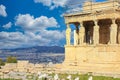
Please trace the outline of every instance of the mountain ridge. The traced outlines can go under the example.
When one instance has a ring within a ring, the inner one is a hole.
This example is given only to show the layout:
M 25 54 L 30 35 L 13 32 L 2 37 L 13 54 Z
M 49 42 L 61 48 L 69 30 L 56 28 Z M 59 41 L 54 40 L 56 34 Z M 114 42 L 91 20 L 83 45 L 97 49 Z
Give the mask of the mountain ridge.
M 33 47 L 23 48 L 9 49 L 0 49 L 0 50 L 4 51 L 15 52 L 25 52 L 32 53 L 30 52 L 35 53 L 64 53 L 65 52 L 64 47 L 56 46 L 35 46 Z

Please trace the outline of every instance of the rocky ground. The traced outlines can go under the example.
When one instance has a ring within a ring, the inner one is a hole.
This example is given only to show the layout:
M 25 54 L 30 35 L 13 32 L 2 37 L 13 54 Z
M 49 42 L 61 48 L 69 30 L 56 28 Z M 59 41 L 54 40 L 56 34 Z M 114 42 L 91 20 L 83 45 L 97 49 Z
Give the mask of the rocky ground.
M 52 73 L 48 74 L 39 72 L 38 74 L 33 74 L 22 72 L 10 72 L 3 75 L 0 75 L 1 79 L 0 80 L 120 80 L 120 78 L 107 77 L 103 76 L 93 76 L 90 74 L 76 74 L 78 73 L 72 74 L 67 74 L 69 73 L 63 74 L 56 74 Z

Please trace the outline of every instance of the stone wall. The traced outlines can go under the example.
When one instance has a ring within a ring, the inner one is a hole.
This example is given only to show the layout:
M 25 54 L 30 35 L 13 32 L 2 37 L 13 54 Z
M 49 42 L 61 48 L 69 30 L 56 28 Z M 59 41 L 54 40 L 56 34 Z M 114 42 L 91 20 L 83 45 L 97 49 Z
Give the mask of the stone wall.
M 120 72 L 120 57 L 119 59 L 120 55 L 119 53 L 120 51 L 120 46 L 118 45 L 100 45 L 96 46 L 66 46 L 65 49 L 65 60 L 63 64 L 64 64 L 67 69 L 72 70 L 74 69 L 70 69 L 68 68 L 73 68 L 79 71 L 92 72 L 107 72 L 105 73 L 109 72 L 113 73 Z

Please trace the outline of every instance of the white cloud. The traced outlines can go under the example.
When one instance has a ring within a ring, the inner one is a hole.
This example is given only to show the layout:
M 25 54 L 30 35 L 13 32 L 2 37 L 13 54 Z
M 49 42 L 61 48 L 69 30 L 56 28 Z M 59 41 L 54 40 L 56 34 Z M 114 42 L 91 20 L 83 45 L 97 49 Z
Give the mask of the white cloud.
M 54 8 L 61 7 L 65 7 L 65 6 L 69 7 L 73 7 L 74 6 L 72 5 L 77 6 L 80 8 L 79 4 L 80 5 L 81 5 L 86 1 L 92 1 L 90 0 L 34 0 L 35 3 L 41 3 L 45 6 L 48 6 L 52 11 Z M 95 2 L 97 0 L 91 0 Z
M 83 6 L 85 2 L 92 2 L 90 1 L 95 2 L 97 1 L 95 0 L 67 0 L 67 3 L 65 4 L 66 6 L 66 13 L 72 13 L 81 12 L 83 10 L 82 6 Z
M 55 18 L 51 17 L 52 18 L 45 17 L 47 16 L 43 16 L 36 18 L 34 18 L 34 16 L 29 15 L 31 14 L 24 14 L 26 15 L 18 14 L 20 15 L 16 16 L 16 20 L 15 25 L 17 26 L 21 26 L 24 30 L 29 31 L 40 31 L 41 29 L 45 29 L 49 27 L 54 27 L 58 26 L 58 24 Z
M 43 5 L 47 6 L 51 6 L 52 5 L 51 1 L 52 3 L 52 0 L 34 0 L 35 3 L 43 3 Z
M 2 31 L 1 33 L 0 31 L 0 40 L 4 41 L 8 40 L 9 41 L 16 41 L 19 42 L 17 41 L 25 40 L 24 35 L 20 32 L 6 32 Z
M 13 23 L 9 22 L 1 27 L 3 27 L 3 28 L 7 29 L 11 28 L 12 24 Z
M 42 36 L 49 39 L 50 38 L 52 38 L 54 40 L 59 40 L 64 38 L 64 31 L 62 32 L 55 30 L 44 30 L 40 32 L 44 33 Z
M 23 34 L 19 32 L 6 32 L 2 31 L 4 32 L 0 32 L 0 45 L 3 45 L 1 46 L 0 47 L 1 48 L 11 48 L 20 47 L 20 43 L 21 45 L 24 43 L 21 43 L 25 41 L 25 38 Z
M 6 17 L 7 15 L 6 11 L 6 7 L 4 5 L 0 5 L 0 16 Z
M 0 47 L 1 48 L 13 48 L 26 47 L 37 46 L 41 46 L 45 45 L 43 46 L 57 45 L 61 43 L 59 41 L 63 39 L 64 39 L 63 32 L 60 32 L 62 33 L 55 31 L 56 32 L 49 31 L 51 32 L 47 32 L 46 34 L 42 33 L 45 35 L 39 34 L 35 34 L 31 32 L 25 32 L 25 34 L 24 34 L 21 32 L 0 32 L 0 45 L 3 45 L 1 46 Z
M 49 18 L 45 16 L 43 16 L 35 18 L 29 14 L 24 14 L 26 15 L 18 14 L 20 15 L 16 16 L 15 21 L 16 19 L 15 24 L 15 25 L 20 27 L 24 29 L 24 33 L 22 32 L 0 32 L 0 45 L 4 45 L 2 46 L 0 46 L 0 48 L 11 48 L 24 47 L 37 46 L 41 46 L 45 45 L 48 46 L 52 45 L 56 45 L 60 44 L 60 41 L 65 39 L 65 34 L 64 34 L 65 32 L 64 31 L 54 30 L 47 30 L 47 28 L 51 27 L 55 28 L 59 25 L 58 24 L 55 18 L 51 17 L 52 18 Z
M 52 4 L 54 4 L 50 6 L 50 8 L 51 10 L 60 6 L 60 7 L 64 7 L 66 5 L 67 1 L 68 0 L 52 0 Z
M 68 13 L 74 13 L 82 11 L 82 8 L 78 7 L 73 8 L 69 9 L 65 12 Z
M 50 7 L 50 9 L 52 9 L 56 8 L 60 6 L 61 7 L 65 6 L 65 5 L 67 1 L 68 0 L 34 0 L 35 3 L 41 3 L 46 6 Z
M 25 47 L 33 46 L 46 45 L 44 44 L 49 43 L 46 39 L 42 38 L 41 35 L 39 35 L 31 34 L 30 32 L 27 34 L 28 33 L 24 34 L 20 32 L 0 32 L 0 45 L 3 45 L 1 46 L 0 47 L 1 48 L 10 48 Z

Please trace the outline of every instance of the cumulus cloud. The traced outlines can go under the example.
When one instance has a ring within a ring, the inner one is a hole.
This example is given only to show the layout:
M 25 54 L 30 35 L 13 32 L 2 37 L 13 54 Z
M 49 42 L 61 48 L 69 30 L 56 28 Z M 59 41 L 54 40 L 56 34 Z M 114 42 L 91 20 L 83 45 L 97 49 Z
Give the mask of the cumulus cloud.
M 42 16 L 35 18 L 29 14 L 19 14 L 19 15 L 15 17 L 15 25 L 22 28 L 23 30 L 24 28 L 24 32 L 3 32 L 5 31 L 0 32 L 0 45 L 3 45 L 1 46 L 0 47 L 1 48 L 11 48 L 24 47 L 37 46 L 41 46 L 45 45 L 47 46 L 52 45 L 56 45 L 60 44 L 61 39 L 62 40 L 64 40 L 65 36 L 65 32 L 64 31 L 54 30 L 49 30 L 46 28 L 55 28 L 59 25 L 58 24 L 55 18 L 53 17 L 49 18 L 45 16 Z
M 7 29 L 11 28 L 12 24 L 13 23 L 9 22 L 1 27 L 3 27 L 3 28 Z
M 35 3 L 41 3 L 46 6 L 50 7 L 50 9 L 52 9 L 56 8 L 60 6 L 61 7 L 65 6 L 65 5 L 67 1 L 68 0 L 34 0 Z
M 16 16 L 16 20 L 15 25 L 17 26 L 21 26 L 24 30 L 29 31 L 40 31 L 41 29 L 45 29 L 49 27 L 54 27 L 58 26 L 58 24 L 55 18 L 51 17 L 52 18 L 45 17 L 47 16 L 42 16 L 37 18 L 33 18 L 35 17 L 30 15 L 31 14 L 23 14 L 25 15 L 19 14 L 20 15 Z
M 76 9 L 80 8 L 85 1 L 92 1 L 90 0 L 34 0 L 35 3 L 39 3 L 43 4 L 43 5 L 48 7 L 52 10 L 58 7 L 72 7 L 72 10 L 74 8 L 78 8 Z M 95 2 L 97 0 L 91 0 Z
M 64 7 L 67 2 L 67 0 L 52 0 L 52 4 L 53 4 L 50 8 L 51 10 L 60 6 L 60 7 Z
M 24 30 L 25 31 L 28 33 L 29 32 L 31 32 L 35 34 L 35 33 L 39 33 L 42 37 L 47 38 L 49 38 L 54 39 L 52 38 L 57 39 L 61 39 L 64 37 L 62 36 L 57 37 L 59 36 L 57 35 L 64 35 L 60 33 L 63 33 L 57 30 L 47 30 L 47 28 L 52 28 L 50 27 L 55 28 L 57 28 L 58 24 L 55 18 L 53 17 L 47 18 L 49 17 L 43 16 L 39 16 L 41 17 L 34 18 L 34 16 L 32 16 L 29 14 L 22 14 L 24 15 L 20 14 L 17 16 L 16 15 L 16 20 L 15 25 L 18 26 L 22 27 Z
M 34 0 L 35 3 L 43 3 L 43 5 L 47 6 L 51 6 L 52 5 L 51 1 L 52 3 L 52 0 Z
M 66 4 L 66 13 L 71 13 L 78 12 L 82 11 L 82 7 L 85 2 L 90 1 L 91 3 L 91 1 L 95 2 L 95 0 L 73 0 L 75 1 L 71 0 L 68 0 Z
M 25 38 L 23 34 L 19 32 L 6 32 L 2 31 L 1 33 L 0 31 L 0 45 L 3 45 L 1 46 L 0 47 L 1 48 L 13 48 L 20 46 L 20 44 L 23 44 L 20 42 L 24 42 Z M 18 45 L 19 46 L 17 46 L 17 45 Z
M 40 32 L 45 34 L 42 34 L 42 36 L 48 39 L 51 38 L 54 40 L 56 40 L 56 41 L 64 38 L 65 36 L 64 37 L 64 32 L 65 31 L 61 32 L 57 30 L 44 30 Z
M 6 7 L 4 5 L 0 5 L 0 16 L 6 17 L 7 15 L 6 11 Z
M 37 46 L 46 45 L 50 45 L 50 44 L 52 40 L 51 38 L 47 39 L 49 38 L 45 38 L 40 35 L 37 35 L 33 33 L 29 33 L 31 32 L 27 33 L 27 32 L 24 34 L 20 32 L 0 32 L 0 45 L 3 45 L 1 46 L 0 46 L 1 50 L 3 48 L 13 48 L 26 47 Z

